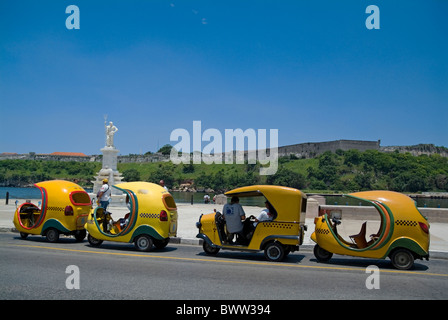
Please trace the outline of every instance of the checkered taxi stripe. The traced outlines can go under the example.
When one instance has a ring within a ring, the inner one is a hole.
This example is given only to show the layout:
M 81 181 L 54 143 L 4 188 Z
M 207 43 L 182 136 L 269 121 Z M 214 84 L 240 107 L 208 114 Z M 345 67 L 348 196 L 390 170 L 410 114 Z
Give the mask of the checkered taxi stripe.
M 268 228 L 288 229 L 290 229 L 292 228 L 292 224 L 284 223 L 268 222 L 270 223 L 263 223 L 264 226 Z
M 161 214 L 145 213 L 141 213 L 139 214 L 140 218 L 150 218 L 159 219 L 160 215 Z
M 395 223 L 395 225 L 399 226 L 412 227 L 416 227 L 418 225 L 417 221 L 407 220 L 396 220 Z
M 47 211 L 63 211 L 66 209 L 62 207 L 50 206 L 48 208 L 47 206 Z
M 317 228 L 316 230 L 315 228 L 315 232 L 318 234 L 323 234 L 325 235 L 330 233 L 331 232 L 327 229 L 325 229 Z

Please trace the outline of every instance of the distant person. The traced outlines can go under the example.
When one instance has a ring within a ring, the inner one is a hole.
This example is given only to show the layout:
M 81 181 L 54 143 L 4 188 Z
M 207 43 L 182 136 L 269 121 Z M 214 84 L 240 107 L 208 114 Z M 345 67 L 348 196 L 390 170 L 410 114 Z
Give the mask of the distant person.
M 210 197 L 207 193 L 205 196 L 204 194 L 204 203 L 206 204 L 210 203 Z
M 110 187 L 108 183 L 108 179 L 103 179 L 102 182 L 103 184 L 100 189 L 97 195 L 98 202 L 97 202 L 100 207 L 102 207 L 105 212 L 109 204 L 111 196 L 111 191 Z
M 159 183 L 159 185 L 163 187 L 166 191 L 169 191 L 167 187 L 165 185 L 164 180 L 160 180 Z
M 223 208 L 223 215 L 226 222 L 227 231 L 229 232 L 228 241 L 231 243 L 235 234 L 237 235 L 237 243 L 241 244 L 244 240 L 243 229 L 243 222 L 245 219 L 245 213 L 242 207 L 239 203 L 239 198 L 235 196 L 232 196 L 230 204 L 225 204 Z

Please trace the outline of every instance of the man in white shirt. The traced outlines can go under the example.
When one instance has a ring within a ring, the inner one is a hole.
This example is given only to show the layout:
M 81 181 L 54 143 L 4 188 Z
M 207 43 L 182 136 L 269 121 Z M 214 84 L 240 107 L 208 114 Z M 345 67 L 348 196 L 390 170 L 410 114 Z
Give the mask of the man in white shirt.
M 259 222 L 268 221 L 272 221 L 274 217 L 274 212 L 272 208 L 272 206 L 267 200 L 265 203 L 266 209 L 263 209 L 255 220 L 254 225 L 255 228 Z
M 110 187 L 108 184 L 108 179 L 103 179 L 103 184 L 100 189 L 97 196 L 99 202 L 99 206 L 101 206 L 106 211 L 108 205 L 111 197 L 111 192 Z
M 164 180 L 160 180 L 159 183 L 159 185 L 163 187 L 166 191 L 169 191 L 167 187 L 165 185 Z
M 239 198 L 235 196 L 231 199 L 231 204 L 225 204 L 223 208 L 223 215 L 225 220 L 228 233 L 230 233 L 228 241 L 231 242 L 235 233 L 239 236 L 239 242 L 244 241 L 243 228 L 243 222 L 245 219 L 245 213 L 242 207 L 239 203 Z
M 247 239 L 251 239 L 254 233 L 256 227 L 259 222 L 263 222 L 272 221 L 276 216 L 276 212 L 274 208 L 272 206 L 269 201 L 266 200 L 265 203 L 266 208 L 262 210 L 258 216 L 258 217 L 251 216 L 250 219 L 254 222 L 246 226 Z

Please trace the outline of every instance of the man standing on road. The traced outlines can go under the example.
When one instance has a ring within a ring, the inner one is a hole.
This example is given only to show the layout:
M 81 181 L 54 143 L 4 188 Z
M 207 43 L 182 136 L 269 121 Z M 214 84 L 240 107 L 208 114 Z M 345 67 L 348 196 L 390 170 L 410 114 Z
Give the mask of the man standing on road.
M 111 197 L 111 192 L 110 187 L 108 184 L 108 179 L 103 179 L 103 184 L 100 189 L 97 195 L 98 203 L 98 205 L 102 207 L 106 211 L 108 205 Z

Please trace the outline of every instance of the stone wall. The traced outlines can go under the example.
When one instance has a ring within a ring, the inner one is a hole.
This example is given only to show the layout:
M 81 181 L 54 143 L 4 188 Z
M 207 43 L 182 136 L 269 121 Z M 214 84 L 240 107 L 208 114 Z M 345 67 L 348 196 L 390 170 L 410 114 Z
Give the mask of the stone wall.
M 377 150 L 383 152 L 393 152 L 397 151 L 403 153 L 408 152 L 416 156 L 424 154 L 430 155 L 433 154 L 439 154 L 444 157 L 448 157 L 448 148 L 444 147 L 437 147 L 431 144 L 422 144 L 411 146 L 396 146 L 380 147 L 380 140 L 376 141 L 348 140 L 335 140 L 337 141 L 319 142 L 312 142 L 278 147 L 278 156 L 289 156 L 293 155 L 299 158 L 313 158 L 327 151 L 335 152 L 339 149 L 345 151 L 353 149 L 358 150 L 362 152 L 368 150 Z M 27 154 L 7 154 L 9 153 L 0 154 L 0 160 L 15 159 L 38 160 L 57 161 L 102 162 L 102 155 L 80 156 L 66 156 L 60 155 L 38 154 L 31 152 Z M 169 161 L 171 156 L 158 153 L 146 155 L 124 155 L 118 156 L 118 163 L 137 163 L 156 162 Z M 245 152 L 245 157 L 247 160 L 247 152 Z
M 168 155 L 164 155 L 160 153 L 154 153 L 156 154 L 144 155 L 136 155 L 118 156 L 118 163 L 137 163 L 156 162 L 165 162 L 170 160 L 170 156 Z
M 401 153 L 405 153 L 408 152 L 415 156 L 424 155 L 440 154 L 440 155 L 444 157 L 448 157 L 448 148 L 444 147 L 438 147 L 432 144 L 417 144 L 419 145 L 409 146 L 392 146 L 380 147 L 380 151 L 385 152 L 393 152 L 397 151 Z
M 354 149 L 361 151 L 372 150 L 380 150 L 380 140 L 376 141 L 347 140 L 337 140 L 335 141 L 322 142 L 310 143 L 305 143 L 286 146 L 280 147 L 278 149 L 278 156 L 287 156 L 294 155 L 299 158 L 312 158 L 321 154 L 327 151 L 335 152 L 339 149 L 345 151 L 349 150 Z
M 32 152 L 27 154 L 0 154 L 0 160 L 32 160 L 55 161 L 68 161 L 87 162 L 102 161 L 98 160 L 98 156 L 92 155 L 94 156 L 69 156 L 57 155 L 37 154 Z
M 354 206 L 332 205 L 320 205 L 320 208 L 324 210 L 340 210 L 342 214 L 342 219 L 349 220 L 379 220 L 379 213 L 374 207 L 370 206 Z M 418 208 L 422 215 L 426 217 L 430 223 L 436 222 L 441 223 L 448 223 L 448 208 L 423 208 Z M 314 210 L 307 211 L 307 218 L 313 218 L 318 216 L 318 209 L 314 208 Z

